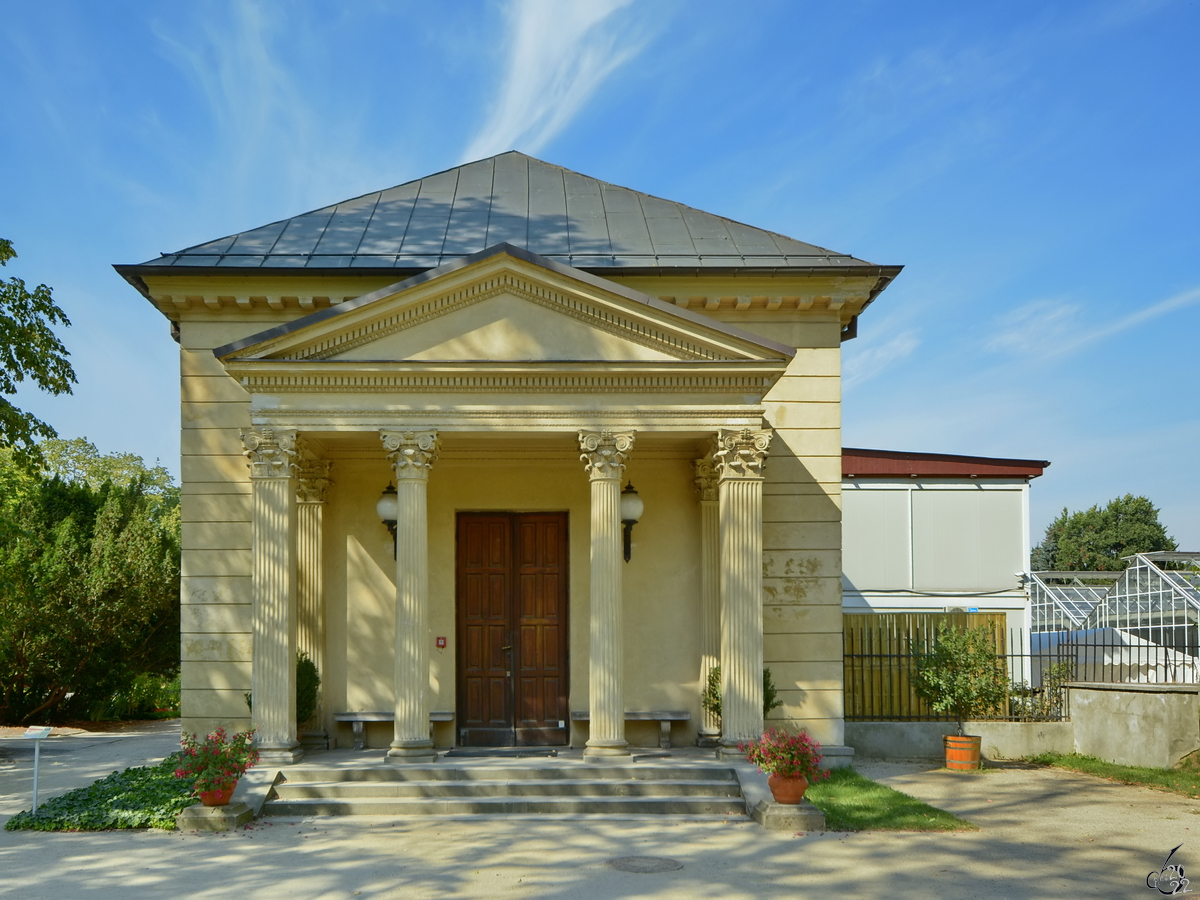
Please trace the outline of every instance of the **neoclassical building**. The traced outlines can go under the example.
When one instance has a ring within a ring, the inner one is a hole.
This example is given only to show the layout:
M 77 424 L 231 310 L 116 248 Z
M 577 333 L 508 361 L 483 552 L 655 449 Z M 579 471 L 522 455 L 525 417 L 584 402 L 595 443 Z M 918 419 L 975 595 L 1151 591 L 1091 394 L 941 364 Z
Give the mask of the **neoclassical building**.
M 808 731 L 836 754 L 844 742 L 842 676 L 840 343 L 855 334 L 856 319 L 901 269 L 869 263 L 510 152 L 117 270 L 168 317 L 180 345 L 183 518 L 183 723 L 186 731 L 257 726 L 264 756 L 281 762 L 299 758 L 302 739 L 352 741 L 350 718 L 376 715 L 365 739 L 397 761 L 430 759 L 436 746 L 542 744 L 585 746 L 588 757 L 619 756 L 660 739 L 654 711 L 673 714 L 676 744 L 716 736 L 699 698 L 710 668 L 720 663 L 724 747 L 755 736 L 762 730 L 762 668 L 768 666 L 783 702 L 769 720 Z M 323 680 L 319 711 L 309 724 L 296 721 L 294 660 L 300 649 L 316 662 Z

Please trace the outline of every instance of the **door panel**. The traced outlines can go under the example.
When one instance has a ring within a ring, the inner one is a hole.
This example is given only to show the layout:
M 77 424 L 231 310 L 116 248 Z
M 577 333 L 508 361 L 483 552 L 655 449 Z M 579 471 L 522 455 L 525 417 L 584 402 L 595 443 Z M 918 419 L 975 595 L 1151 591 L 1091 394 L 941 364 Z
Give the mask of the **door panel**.
M 567 670 L 566 573 L 567 521 L 566 513 L 460 513 L 458 519 L 458 625 L 460 654 L 458 667 L 459 743 L 470 746 L 548 745 L 567 743 Z

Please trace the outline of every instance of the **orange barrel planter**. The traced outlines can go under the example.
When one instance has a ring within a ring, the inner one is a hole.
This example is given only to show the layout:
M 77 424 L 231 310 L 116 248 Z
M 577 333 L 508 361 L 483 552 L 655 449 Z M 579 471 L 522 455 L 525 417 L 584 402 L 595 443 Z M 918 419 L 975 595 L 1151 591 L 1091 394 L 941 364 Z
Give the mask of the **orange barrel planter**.
M 965 735 L 944 735 L 945 767 L 952 770 L 973 770 L 981 768 L 981 736 Z

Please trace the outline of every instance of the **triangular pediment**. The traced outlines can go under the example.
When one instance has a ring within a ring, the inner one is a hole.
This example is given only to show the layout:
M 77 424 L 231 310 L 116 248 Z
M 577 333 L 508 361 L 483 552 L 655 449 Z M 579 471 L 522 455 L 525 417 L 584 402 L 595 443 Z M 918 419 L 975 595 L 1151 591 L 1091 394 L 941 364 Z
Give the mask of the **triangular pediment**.
M 629 289 L 505 245 L 214 350 L 215 355 L 225 360 L 434 363 L 439 362 L 704 362 L 786 362 L 793 350 Z

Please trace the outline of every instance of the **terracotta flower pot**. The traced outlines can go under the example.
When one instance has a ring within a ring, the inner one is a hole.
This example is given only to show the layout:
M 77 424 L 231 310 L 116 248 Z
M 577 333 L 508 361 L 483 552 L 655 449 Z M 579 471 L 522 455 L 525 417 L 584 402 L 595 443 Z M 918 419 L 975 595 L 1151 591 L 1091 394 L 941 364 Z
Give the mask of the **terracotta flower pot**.
M 776 802 L 787 805 L 795 805 L 801 802 L 810 783 L 804 776 L 792 777 L 786 777 L 771 773 L 768 778 L 768 785 Z
M 963 735 L 944 735 L 945 764 L 947 769 L 956 770 L 975 770 L 981 768 L 981 736 Z
M 229 803 L 236 786 L 236 782 L 227 785 L 223 788 L 210 791 L 197 791 L 198 795 L 202 804 L 207 807 L 223 806 Z

